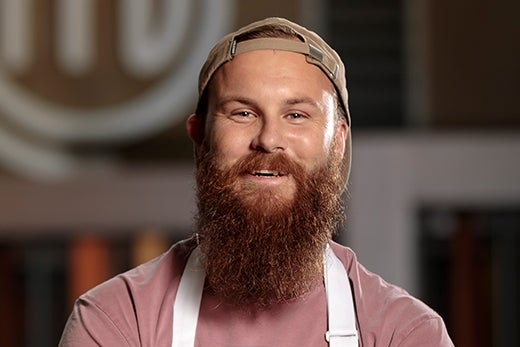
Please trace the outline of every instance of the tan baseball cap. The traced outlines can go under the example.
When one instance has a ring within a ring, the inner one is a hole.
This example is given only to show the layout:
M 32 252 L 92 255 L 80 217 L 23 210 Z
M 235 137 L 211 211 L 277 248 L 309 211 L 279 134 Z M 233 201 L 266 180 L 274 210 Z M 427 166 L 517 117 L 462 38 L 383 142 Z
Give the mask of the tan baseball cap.
M 345 187 L 350 173 L 351 155 L 350 114 L 348 104 L 348 92 L 346 86 L 346 74 L 344 65 L 338 54 L 316 33 L 286 19 L 275 17 L 270 17 L 250 24 L 241 28 L 236 31 L 225 36 L 214 46 L 200 72 L 198 85 L 199 103 L 211 78 L 217 69 L 238 54 L 256 50 L 279 50 L 300 53 L 306 56 L 307 62 L 318 66 L 325 74 L 333 84 L 338 94 L 340 103 L 344 111 L 349 129 L 347 138 L 343 170 Z M 287 38 L 270 37 L 266 38 L 241 39 L 241 36 L 267 26 L 283 28 L 288 28 L 296 33 L 301 41 Z

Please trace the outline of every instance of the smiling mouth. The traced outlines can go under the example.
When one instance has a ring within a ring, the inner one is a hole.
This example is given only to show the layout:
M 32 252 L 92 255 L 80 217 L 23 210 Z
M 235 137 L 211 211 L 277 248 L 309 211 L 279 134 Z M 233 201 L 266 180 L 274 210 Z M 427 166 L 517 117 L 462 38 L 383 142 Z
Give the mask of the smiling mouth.
M 259 170 L 255 171 L 252 171 L 251 174 L 257 177 L 258 177 L 274 178 L 279 177 L 286 175 L 282 172 L 274 170 Z

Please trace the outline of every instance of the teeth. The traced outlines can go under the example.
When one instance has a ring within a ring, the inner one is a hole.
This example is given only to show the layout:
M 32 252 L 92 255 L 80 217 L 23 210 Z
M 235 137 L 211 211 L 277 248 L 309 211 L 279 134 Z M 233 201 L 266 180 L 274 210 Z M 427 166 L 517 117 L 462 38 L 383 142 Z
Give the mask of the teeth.
M 258 176 L 262 176 L 275 177 L 279 176 L 281 174 L 277 171 L 265 170 L 254 171 L 254 175 Z

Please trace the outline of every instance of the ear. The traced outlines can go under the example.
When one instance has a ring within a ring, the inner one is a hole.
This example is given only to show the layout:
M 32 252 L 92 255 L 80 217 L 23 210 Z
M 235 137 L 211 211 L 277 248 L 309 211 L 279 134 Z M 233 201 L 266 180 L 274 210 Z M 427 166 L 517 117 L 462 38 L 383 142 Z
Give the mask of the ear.
M 205 127 L 205 119 L 195 114 L 191 114 L 188 118 L 186 124 L 187 133 L 195 145 L 200 145 L 204 139 Z
M 345 120 L 341 120 L 339 125 L 337 127 L 335 137 L 336 135 L 336 147 L 337 153 L 340 153 L 342 160 L 345 154 L 345 153 L 347 138 L 349 135 L 349 128 Z

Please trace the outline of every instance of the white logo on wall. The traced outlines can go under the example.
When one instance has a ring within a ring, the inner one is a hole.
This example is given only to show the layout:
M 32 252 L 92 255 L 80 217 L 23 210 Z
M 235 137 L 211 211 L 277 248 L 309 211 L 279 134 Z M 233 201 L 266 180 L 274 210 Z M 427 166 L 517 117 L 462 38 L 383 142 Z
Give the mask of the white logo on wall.
M 76 105 L 54 99 L 42 83 L 28 83 L 23 76 L 38 75 L 45 82 L 45 74 L 57 71 L 64 76 L 61 80 L 77 82 L 74 88 L 67 88 L 67 83 L 61 83 L 65 96 L 72 89 L 77 93 L 96 93 L 95 88 L 89 90 L 88 77 L 105 57 L 96 42 L 102 22 L 108 16 L 100 16 L 98 0 L 56 0 L 46 2 L 53 21 L 48 32 L 41 33 L 42 27 L 34 18 L 41 11 L 42 1 L 30 0 L 0 0 L 0 162 L 14 172 L 42 177 L 62 177 L 86 165 L 85 161 L 72 155 L 65 149 L 69 143 L 82 142 L 127 141 L 149 135 L 174 122 L 180 116 L 176 109 L 186 109 L 194 101 L 198 72 L 210 48 L 227 30 L 233 18 L 231 0 L 163 0 L 159 1 L 123 0 L 112 1 L 117 17 L 117 27 L 113 31 L 115 56 L 118 64 L 113 71 L 122 71 L 134 80 L 149 80 L 155 82 L 110 99 L 103 94 L 98 99 L 107 99 L 99 104 L 88 104 Z M 35 68 L 45 60 L 53 62 L 46 72 Z M 52 57 L 39 57 L 43 47 L 51 51 Z M 102 79 L 113 70 L 96 71 Z M 49 42 L 53 42 L 52 49 L 44 45 Z M 39 41 L 35 39 L 36 34 L 45 39 Z M 115 84 L 114 91 L 121 89 Z

